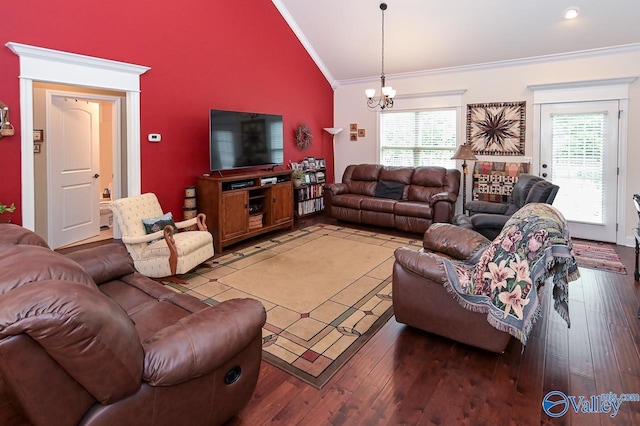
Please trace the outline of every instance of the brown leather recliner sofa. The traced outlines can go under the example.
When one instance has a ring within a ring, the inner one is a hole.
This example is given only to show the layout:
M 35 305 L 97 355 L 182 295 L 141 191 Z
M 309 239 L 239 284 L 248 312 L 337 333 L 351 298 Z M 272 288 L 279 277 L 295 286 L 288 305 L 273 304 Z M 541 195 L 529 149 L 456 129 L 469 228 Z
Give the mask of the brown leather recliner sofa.
M 438 257 L 445 257 L 454 259 L 465 260 L 491 242 L 476 231 L 449 224 L 436 224 L 425 231 L 422 251 L 417 251 L 404 247 L 396 249 L 392 280 L 393 307 L 396 320 L 401 323 L 466 344 L 490 351 L 499 353 L 505 350 L 511 337 L 509 333 L 494 328 L 487 320 L 487 314 L 464 309 L 445 288 L 443 284 L 446 276 L 443 263 L 438 261 Z
M 112 425 L 116 424 L 155 425 L 203 425 L 222 424 L 242 409 L 252 396 L 257 381 L 261 359 L 261 328 L 267 318 L 261 302 L 250 299 L 236 299 L 210 306 L 192 297 L 173 291 L 135 271 L 132 260 L 124 246 L 115 243 L 78 251 L 65 256 L 49 249 L 46 243 L 35 234 L 16 225 L 0 224 L 0 320 L 0 373 L 8 394 L 21 413 L 34 425 Z
M 380 165 L 362 164 L 348 166 L 343 175 L 342 182 L 327 185 L 324 193 L 325 211 L 328 216 L 339 220 L 393 228 L 409 232 L 422 233 L 434 222 L 451 222 L 460 187 L 460 174 L 459 170 L 433 166 L 417 167 L 388 167 Z

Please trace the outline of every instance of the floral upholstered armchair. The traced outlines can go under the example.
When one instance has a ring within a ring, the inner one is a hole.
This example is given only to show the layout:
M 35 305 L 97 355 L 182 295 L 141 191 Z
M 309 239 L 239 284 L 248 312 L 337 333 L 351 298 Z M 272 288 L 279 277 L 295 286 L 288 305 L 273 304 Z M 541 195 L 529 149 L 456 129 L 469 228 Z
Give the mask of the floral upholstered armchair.
M 114 200 L 110 205 L 122 233 L 122 240 L 133 260 L 137 270 L 144 275 L 155 278 L 167 277 L 186 273 L 207 260 L 214 255 L 212 234 L 207 231 L 204 214 L 200 214 L 195 218 L 175 223 L 170 213 L 164 214 L 155 194 L 147 193 L 142 195 Z M 198 230 L 191 231 L 185 230 L 197 224 Z

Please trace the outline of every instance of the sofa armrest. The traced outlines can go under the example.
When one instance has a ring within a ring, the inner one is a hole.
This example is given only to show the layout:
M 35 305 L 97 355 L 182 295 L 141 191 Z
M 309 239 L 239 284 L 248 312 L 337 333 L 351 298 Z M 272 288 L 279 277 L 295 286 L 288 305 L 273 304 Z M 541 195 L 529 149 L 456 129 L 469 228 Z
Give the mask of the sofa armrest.
M 406 247 L 401 247 L 396 249 L 394 253 L 396 263 L 403 267 L 406 270 L 410 271 L 435 282 L 443 283 L 446 276 L 445 269 L 441 257 L 431 253 L 420 252 Z
M 423 247 L 430 251 L 443 253 L 455 259 L 463 260 L 468 258 L 480 247 L 491 242 L 482 235 L 470 229 L 460 227 L 455 225 L 443 223 L 433 223 L 425 232 L 423 238 Z
M 511 216 L 498 214 L 478 214 L 471 216 L 471 223 L 474 229 L 494 229 L 501 230 L 504 226 Z
M 266 320 L 266 313 L 262 303 L 253 299 L 233 299 L 194 313 L 159 331 L 143 342 L 144 356 L 144 366 L 143 379 L 152 386 L 165 386 L 177 384 L 205 375 L 215 370 L 245 348 L 259 335 Z
M 457 200 L 457 195 L 453 193 L 449 192 L 442 192 L 435 194 L 431 197 L 430 202 L 431 205 L 433 205 L 437 202 L 441 201 L 445 201 L 454 204 Z
M 481 213 L 494 214 L 505 214 L 509 207 L 509 204 L 496 203 L 492 202 L 482 201 L 470 201 L 465 204 L 465 209 L 470 211 L 470 216 Z
M 333 184 L 326 185 L 325 190 L 331 193 L 331 195 L 337 195 L 350 192 L 348 187 L 347 184 L 343 183 L 331 183 Z
M 66 257 L 81 265 L 98 285 L 112 280 L 120 278 L 131 273 L 135 272 L 133 261 L 126 248 L 120 244 L 112 243 L 104 245 L 80 250 L 67 254 Z

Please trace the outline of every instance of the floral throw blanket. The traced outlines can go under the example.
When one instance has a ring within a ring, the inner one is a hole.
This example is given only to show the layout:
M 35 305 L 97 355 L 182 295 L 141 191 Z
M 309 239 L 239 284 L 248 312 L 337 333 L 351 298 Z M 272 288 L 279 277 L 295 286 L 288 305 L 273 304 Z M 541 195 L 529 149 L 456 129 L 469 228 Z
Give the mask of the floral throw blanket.
M 525 345 L 533 325 L 541 314 L 538 291 L 548 278 L 553 281 L 554 308 L 570 327 L 568 308 L 568 283 L 580 277 L 566 221 L 559 211 L 550 205 L 535 203 L 526 205 L 511 217 L 497 238 L 483 249 L 476 251 L 476 255 L 466 261 L 443 259 L 448 279 L 445 285 L 449 291 L 465 308 L 477 312 L 487 312 L 487 319 L 491 325 L 516 337 Z

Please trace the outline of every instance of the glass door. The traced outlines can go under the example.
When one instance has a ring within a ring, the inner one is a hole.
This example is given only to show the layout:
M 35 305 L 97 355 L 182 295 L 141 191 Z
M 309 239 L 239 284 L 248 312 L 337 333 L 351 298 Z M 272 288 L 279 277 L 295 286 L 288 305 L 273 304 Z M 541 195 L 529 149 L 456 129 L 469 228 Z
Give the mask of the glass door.
M 602 102 L 582 102 L 559 104 L 546 104 L 541 106 L 541 125 L 540 170 L 541 176 L 559 186 L 559 191 L 553 205 L 561 211 L 567 220 L 569 228 L 573 237 L 599 241 L 616 242 L 618 146 L 618 101 L 604 101 Z

